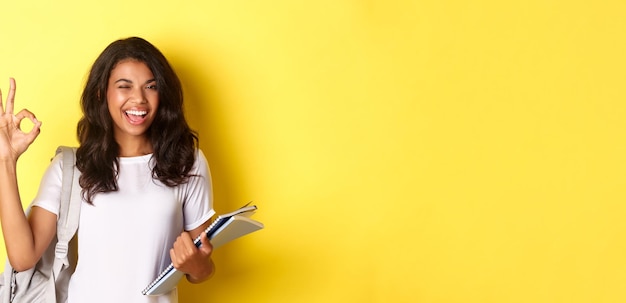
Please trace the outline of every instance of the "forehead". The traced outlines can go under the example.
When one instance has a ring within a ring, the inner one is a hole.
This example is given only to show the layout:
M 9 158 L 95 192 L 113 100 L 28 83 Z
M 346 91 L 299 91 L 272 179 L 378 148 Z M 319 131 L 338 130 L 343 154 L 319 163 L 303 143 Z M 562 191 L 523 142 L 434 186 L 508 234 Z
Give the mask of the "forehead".
M 120 78 L 135 78 L 143 80 L 151 79 L 154 77 L 152 72 L 145 62 L 133 59 L 125 59 L 120 61 L 112 68 L 109 80 L 116 80 Z

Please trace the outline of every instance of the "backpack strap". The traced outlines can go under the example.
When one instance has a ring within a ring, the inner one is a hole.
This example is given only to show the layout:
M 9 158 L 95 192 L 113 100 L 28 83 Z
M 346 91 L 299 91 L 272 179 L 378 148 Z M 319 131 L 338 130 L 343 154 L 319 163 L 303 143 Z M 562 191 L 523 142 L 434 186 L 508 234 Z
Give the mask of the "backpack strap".
M 55 258 L 53 268 L 53 273 L 55 277 L 59 274 L 62 268 L 70 266 L 68 258 L 69 247 L 69 243 L 77 231 L 80 215 L 80 209 L 82 201 L 80 194 L 81 187 L 78 182 L 80 174 L 75 166 L 75 148 L 64 146 L 58 146 L 57 153 L 62 153 L 63 169 L 62 182 L 61 201 L 57 223 L 57 235 L 58 241 L 55 248 Z

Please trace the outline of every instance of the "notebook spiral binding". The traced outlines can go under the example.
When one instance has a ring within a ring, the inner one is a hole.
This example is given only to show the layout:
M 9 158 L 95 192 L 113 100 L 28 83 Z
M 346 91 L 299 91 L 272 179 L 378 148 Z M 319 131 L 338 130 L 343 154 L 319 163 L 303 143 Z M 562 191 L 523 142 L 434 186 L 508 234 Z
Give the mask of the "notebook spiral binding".
M 235 213 L 220 216 L 207 227 L 204 232 L 210 240 L 214 231 L 224 224 L 228 219 L 238 212 L 233 212 Z M 158 283 L 166 276 L 175 270 L 173 264 L 171 264 L 160 273 L 158 277 L 145 288 L 142 292 L 143 295 L 146 295 L 152 287 L 153 287 Z M 195 247 L 201 247 L 201 234 L 194 240 Z M 240 211 L 246 209 L 250 203 L 249 201 L 248 203 L 239 209 Z M 256 206 L 251 206 L 251 211 L 256 210 Z

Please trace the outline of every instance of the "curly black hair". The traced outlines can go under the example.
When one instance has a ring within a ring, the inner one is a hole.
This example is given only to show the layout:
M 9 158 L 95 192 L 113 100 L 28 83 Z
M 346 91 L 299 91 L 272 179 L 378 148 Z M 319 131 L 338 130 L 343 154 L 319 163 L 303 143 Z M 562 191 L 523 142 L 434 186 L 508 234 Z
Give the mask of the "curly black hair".
M 117 40 L 108 45 L 96 60 L 91 69 L 80 102 L 83 114 L 77 126 L 77 134 L 80 145 L 77 150 L 77 167 L 81 172 L 80 182 L 83 198 L 89 203 L 93 203 L 94 194 L 118 190 L 117 179 L 117 170 L 119 166 L 119 144 L 114 140 L 113 122 L 108 109 L 106 97 L 109 78 L 112 71 L 119 62 L 130 59 L 145 63 L 154 75 L 158 91 L 159 104 L 155 119 L 147 132 L 153 147 L 152 160 L 156 162 L 152 172 L 153 177 L 167 186 L 173 187 L 188 181 L 195 159 L 195 152 L 198 146 L 198 134 L 189 127 L 184 115 L 182 86 L 178 77 L 162 53 L 148 41 L 138 37 Z

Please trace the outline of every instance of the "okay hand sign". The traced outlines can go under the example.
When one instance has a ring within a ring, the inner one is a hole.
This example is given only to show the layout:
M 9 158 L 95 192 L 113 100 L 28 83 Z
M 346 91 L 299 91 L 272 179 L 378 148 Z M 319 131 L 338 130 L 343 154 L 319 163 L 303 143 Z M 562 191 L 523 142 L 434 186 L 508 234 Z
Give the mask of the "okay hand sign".
M 16 162 L 19 157 L 30 145 L 36 138 L 40 132 L 41 122 L 36 119 L 34 114 L 24 108 L 16 114 L 14 114 L 14 101 L 16 89 L 16 84 L 14 79 L 10 77 L 10 87 L 5 106 L 2 97 L 2 92 L 0 92 L 0 161 L 12 161 Z M 23 132 L 20 127 L 21 121 L 25 118 L 29 119 L 33 124 L 33 128 L 27 133 Z

